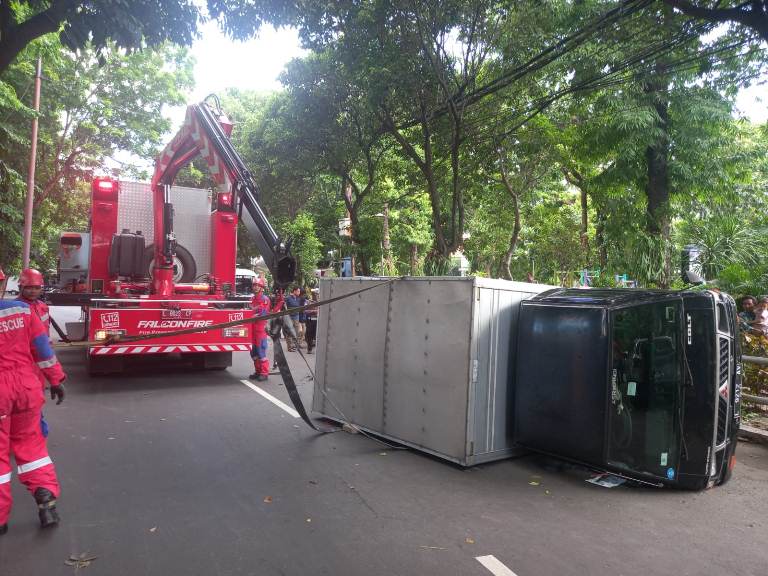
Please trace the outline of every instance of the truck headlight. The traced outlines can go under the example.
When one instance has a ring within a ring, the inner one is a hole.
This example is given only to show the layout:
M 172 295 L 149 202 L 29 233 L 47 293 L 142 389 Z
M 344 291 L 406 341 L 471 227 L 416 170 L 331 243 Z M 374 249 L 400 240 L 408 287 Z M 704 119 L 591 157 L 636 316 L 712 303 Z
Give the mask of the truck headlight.
M 247 337 L 248 333 L 247 328 L 240 326 L 234 327 L 226 328 L 222 329 L 222 333 L 223 337 L 227 338 L 242 337 Z
M 126 330 L 118 329 L 102 329 L 100 330 L 96 330 L 94 337 L 96 341 L 100 341 L 107 340 L 108 337 L 113 337 L 115 336 L 120 337 L 126 335 Z

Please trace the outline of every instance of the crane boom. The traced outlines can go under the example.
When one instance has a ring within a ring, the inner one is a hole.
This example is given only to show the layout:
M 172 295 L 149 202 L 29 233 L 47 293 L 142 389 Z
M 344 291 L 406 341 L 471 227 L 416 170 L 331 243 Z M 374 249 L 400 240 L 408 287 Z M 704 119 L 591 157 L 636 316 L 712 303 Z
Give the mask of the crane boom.
M 211 175 L 220 188 L 219 194 L 228 194 L 233 211 L 238 213 L 247 231 L 254 241 L 270 271 L 277 287 L 284 287 L 294 281 L 296 263 L 290 251 L 290 243 L 282 240 L 270 223 L 259 201 L 260 191 L 252 175 L 228 138 L 233 126 L 218 105 L 215 111 L 207 102 L 189 105 L 183 126 L 159 157 L 152 181 L 155 217 L 155 238 L 163 241 L 155 241 L 155 267 L 153 271 L 153 293 L 167 295 L 173 292 L 172 267 L 174 240 L 172 225 L 172 208 L 168 201 L 168 191 L 179 171 L 199 155 L 207 162 Z

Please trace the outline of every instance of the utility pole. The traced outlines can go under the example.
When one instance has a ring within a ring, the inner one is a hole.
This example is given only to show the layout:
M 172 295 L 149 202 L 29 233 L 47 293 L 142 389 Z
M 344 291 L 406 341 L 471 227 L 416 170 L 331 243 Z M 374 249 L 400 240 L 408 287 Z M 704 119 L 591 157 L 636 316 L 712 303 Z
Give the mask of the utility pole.
M 33 107 L 35 112 L 35 116 L 32 122 L 31 147 L 27 187 L 27 193 L 25 209 L 25 217 L 23 235 L 23 262 L 22 269 L 29 268 L 30 259 L 32 228 L 34 195 L 36 162 L 36 154 L 38 134 L 38 116 L 40 101 L 41 82 L 42 72 L 42 58 L 38 57 L 35 81 L 35 87 Z

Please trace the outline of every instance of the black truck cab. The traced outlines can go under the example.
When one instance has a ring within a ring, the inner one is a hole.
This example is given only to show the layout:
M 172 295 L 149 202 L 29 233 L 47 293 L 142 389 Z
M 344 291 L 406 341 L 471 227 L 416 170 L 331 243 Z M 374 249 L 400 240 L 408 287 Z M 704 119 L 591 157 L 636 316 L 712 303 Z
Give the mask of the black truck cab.
M 520 445 L 642 481 L 699 490 L 728 480 L 733 466 L 738 427 L 741 378 L 740 354 L 735 304 L 731 296 L 710 290 L 682 291 L 603 289 L 553 289 L 521 303 L 515 394 L 515 438 Z

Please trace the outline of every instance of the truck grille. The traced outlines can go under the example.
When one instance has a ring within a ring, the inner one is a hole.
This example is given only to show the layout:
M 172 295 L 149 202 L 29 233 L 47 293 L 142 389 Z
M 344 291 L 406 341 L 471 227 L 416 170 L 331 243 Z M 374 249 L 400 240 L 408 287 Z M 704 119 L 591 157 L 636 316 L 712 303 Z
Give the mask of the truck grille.
M 719 385 L 721 386 L 729 380 L 729 362 L 730 358 L 729 351 L 729 339 L 720 337 L 719 342 Z
M 717 432 L 717 437 L 716 444 L 719 445 L 725 441 L 727 429 L 730 388 L 730 343 L 729 339 L 720 337 L 719 342 L 719 382 Z

